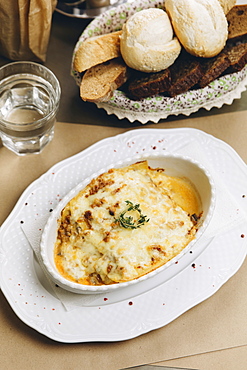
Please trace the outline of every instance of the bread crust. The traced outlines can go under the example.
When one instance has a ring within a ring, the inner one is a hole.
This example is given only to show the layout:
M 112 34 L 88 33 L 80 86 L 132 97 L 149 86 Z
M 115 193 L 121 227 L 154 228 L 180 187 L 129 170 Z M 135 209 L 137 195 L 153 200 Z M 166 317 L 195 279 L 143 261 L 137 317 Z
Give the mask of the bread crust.
M 212 57 L 216 55 L 224 48 L 228 34 L 228 26 L 226 18 L 222 8 L 218 0 L 165 0 L 165 8 L 169 15 L 176 35 L 183 46 L 190 54 L 201 57 Z
M 83 72 L 88 69 L 96 65 L 121 56 L 120 49 L 120 35 L 122 34 L 122 30 L 107 34 L 91 37 L 82 42 L 77 50 L 75 54 L 74 59 L 73 65 L 75 70 L 79 72 Z

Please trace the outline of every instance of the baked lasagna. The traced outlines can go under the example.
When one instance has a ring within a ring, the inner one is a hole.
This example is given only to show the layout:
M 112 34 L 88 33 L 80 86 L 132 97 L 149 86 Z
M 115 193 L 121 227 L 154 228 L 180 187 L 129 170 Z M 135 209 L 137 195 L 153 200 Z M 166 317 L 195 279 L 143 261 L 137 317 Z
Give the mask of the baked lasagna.
M 166 263 L 180 253 L 195 236 L 201 214 L 201 204 L 199 196 L 192 183 L 187 178 L 177 178 L 166 175 L 165 170 L 160 168 L 151 168 L 145 160 L 125 167 L 111 169 L 94 179 L 65 206 L 58 221 L 58 229 L 54 252 L 55 264 L 60 274 L 67 279 L 80 284 L 95 285 L 114 284 L 132 280 L 144 275 Z

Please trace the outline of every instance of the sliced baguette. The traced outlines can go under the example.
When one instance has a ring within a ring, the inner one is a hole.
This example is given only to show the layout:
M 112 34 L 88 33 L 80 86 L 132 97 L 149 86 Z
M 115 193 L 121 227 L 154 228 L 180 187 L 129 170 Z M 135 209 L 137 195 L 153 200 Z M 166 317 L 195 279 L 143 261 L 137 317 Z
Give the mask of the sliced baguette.
M 92 67 L 86 71 L 82 78 L 80 89 L 80 95 L 82 100 L 90 102 L 105 102 L 110 100 L 113 95 L 114 91 L 124 84 L 127 80 L 128 76 L 128 70 L 126 65 L 121 58 L 116 58 L 101 64 Z
M 75 70 L 79 72 L 83 72 L 92 67 L 107 61 L 111 59 L 116 58 L 121 56 L 120 49 L 120 36 L 123 31 L 117 31 L 112 33 L 91 37 L 82 42 L 77 50 L 75 54 L 73 65 Z

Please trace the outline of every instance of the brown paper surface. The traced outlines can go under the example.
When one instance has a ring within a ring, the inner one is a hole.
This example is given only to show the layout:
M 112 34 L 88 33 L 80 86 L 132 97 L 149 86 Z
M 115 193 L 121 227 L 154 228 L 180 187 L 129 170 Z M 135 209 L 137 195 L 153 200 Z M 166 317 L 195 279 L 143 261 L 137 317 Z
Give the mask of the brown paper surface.
M 163 366 L 175 368 L 175 367 L 180 369 L 189 367 L 195 369 L 215 369 L 219 368 L 219 363 L 221 369 L 226 370 L 231 369 L 242 370 L 246 370 L 247 358 L 247 346 L 242 346 L 233 348 L 219 351 L 215 351 L 214 353 L 207 353 L 176 359 L 161 362 L 154 364 L 160 367 L 156 370 L 164 370 L 159 366 Z
M 45 62 L 46 58 L 46 54 L 49 41 L 52 18 L 52 16 L 57 0 L 0 0 L 0 54 L 9 59 L 17 61 L 18 60 L 28 60 Z
M 9 305 L 2 293 L 0 295 L 0 341 L 1 351 L 6 355 L 1 358 L 1 367 L 8 369 L 61 369 L 114 370 L 149 363 L 156 363 L 176 359 L 187 356 L 185 368 L 196 364 L 191 356 L 207 353 L 207 363 L 213 365 L 208 367 L 202 362 L 198 362 L 198 369 L 229 370 L 233 369 L 231 361 L 224 368 L 214 355 L 218 351 L 247 345 L 246 315 L 247 299 L 246 291 L 247 281 L 247 261 L 245 261 L 239 271 L 212 296 L 183 314 L 165 327 L 150 332 L 133 339 L 112 343 L 88 343 L 66 344 L 55 342 L 38 333 L 20 320 Z M 119 134 L 128 130 L 136 130 L 131 126 L 127 129 L 116 127 L 109 127 L 73 124 L 56 123 L 54 140 L 48 145 L 40 155 L 35 155 L 20 157 L 0 146 L 0 225 L 11 211 L 19 197 L 28 185 L 46 171 L 54 164 L 61 160 L 79 152 L 101 139 Z M 156 125 L 140 127 L 158 128 L 193 127 L 204 131 L 228 143 L 236 150 L 243 160 L 247 162 L 247 132 L 246 127 L 247 111 L 235 113 L 170 122 L 163 122 Z

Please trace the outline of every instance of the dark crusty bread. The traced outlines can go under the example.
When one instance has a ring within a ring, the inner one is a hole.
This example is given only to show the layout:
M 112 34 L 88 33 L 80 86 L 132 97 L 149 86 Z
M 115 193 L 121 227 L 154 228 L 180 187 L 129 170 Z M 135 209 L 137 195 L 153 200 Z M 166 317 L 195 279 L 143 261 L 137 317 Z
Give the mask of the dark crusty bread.
M 234 40 L 229 41 L 221 53 L 216 56 L 216 57 L 205 60 L 202 61 L 202 66 L 204 74 L 198 83 L 198 86 L 202 88 L 206 86 L 220 76 L 224 74 L 228 74 L 232 73 L 237 72 L 243 69 L 243 68 L 247 62 L 247 44 L 242 37 L 237 40 L 239 41 L 232 41 Z
M 128 88 L 129 94 L 132 99 L 138 100 L 147 97 L 160 94 L 168 90 L 171 82 L 171 74 L 169 68 L 157 73 L 139 73 L 134 75 L 136 75 L 130 82 Z
M 183 51 L 175 62 L 170 68 L 171 76 L 171 84 L 168 90 L 168 96 L 173 97 L 179 94 L 186 92 L 194 86 L 200 80 L 203 75 L 203 70 L 199 58 L 193 56 L 184 51 Z
M 247 34 L 247 4 L 243 4 L 245 5 L 235 5 L 229 12 L 226 17 L 227 17 L 228 25 L 228 39 L 235 39 Z
M 227 73 L 232 73 L 237 72 L 243 69 L 243 68 L 247 62 L 247 42 L 242 42 L 244 43 L 237 43 L 236 45 L 228 46 L 226 49 L 227 56 L 230 62 L 230 65 L 228 69 L 227 68 Z
M 205 87 L 220 76 L 230 65 L 230 61 L 225 51 L 223 51 L 215 57 L 209 59 L 201 60 L 203 72 L 203 75 L 198 82 L 198 86 L 201 88 Z
M 222 75 L 236 72 L 241 70 L 247 62 L 247 43 L 244 36 L 234 40 L 229 40 L 223 51 L 213 58 L 201 58 L 195 57 L 182 50 L 180 55 L 172 66 L 165 70 L 157 73 L 143 74 L 145 73 L 135 74 L 130 79 L 128 87 L 128 95 L 133 99 L 137 100 L 159 94 L 161 94 L 172 97 L 185 92 L 193 88 L 203 88 Z

